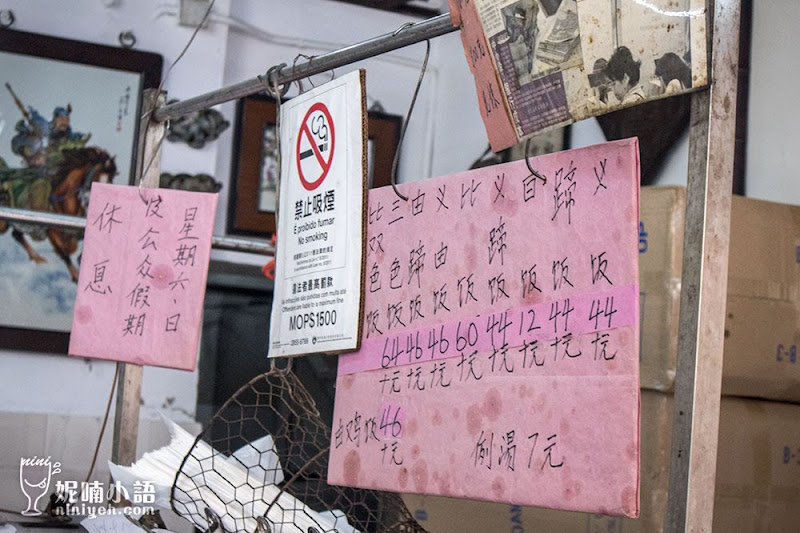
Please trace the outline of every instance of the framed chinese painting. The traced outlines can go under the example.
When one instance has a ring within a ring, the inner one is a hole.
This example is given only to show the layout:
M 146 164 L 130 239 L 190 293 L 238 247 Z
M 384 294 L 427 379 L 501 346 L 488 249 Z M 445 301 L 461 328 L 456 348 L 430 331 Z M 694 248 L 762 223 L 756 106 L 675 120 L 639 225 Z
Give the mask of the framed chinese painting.
M 275 208 L 277 204 L 277 179 L 279 167 L 276 123 L 277 119 L 277 106 L 275 100 L 264 96 L 257 95 L 244 98 L 238 101 L 231 181 L 232 185 L 229 201 L 227 231 L 231 234 L 240 234 L 268 238 L 275 230 Z M 368 186 L 372 188 L 390 185 L 393 160 L 398 146 L 402 121 L 402 117 L 381 112 L 370 111 L 368 115 Z
M 98 181 L 126 184 L 133 182 L 143 89 L 157 87 L 161 78 L 163 59 L 157 54 L 0 28 L 0 206 L 85 216 L 91 184 Z M 66 353 L 77 285 L 82 233 L 0 220 L 0 348 L 7 349 Z

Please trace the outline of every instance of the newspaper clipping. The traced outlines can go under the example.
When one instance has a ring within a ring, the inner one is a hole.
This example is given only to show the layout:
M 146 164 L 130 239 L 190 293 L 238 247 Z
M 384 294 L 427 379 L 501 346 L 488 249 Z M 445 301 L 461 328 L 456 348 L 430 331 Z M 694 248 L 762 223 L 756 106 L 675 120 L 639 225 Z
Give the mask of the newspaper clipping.
M 692 90 L 707 84 L 706 25 L 705 0 L 474 0 L 470 2 L 450 2 L 459 10 L 475 9 L 486 39 L 518 141 L 545 130 L 642 102 Z

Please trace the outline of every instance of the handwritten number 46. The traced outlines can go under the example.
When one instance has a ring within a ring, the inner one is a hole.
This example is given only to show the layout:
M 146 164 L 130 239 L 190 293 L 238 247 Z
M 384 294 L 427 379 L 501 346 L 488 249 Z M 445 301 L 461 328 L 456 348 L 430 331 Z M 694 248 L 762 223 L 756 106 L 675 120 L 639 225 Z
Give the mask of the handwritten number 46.
M 438 344 L 439 355 L 444 355 L 449 349 L 450 345 L 450 341 L 444 337 L 444 325 L 440 326 L 439 336 L 437 338 L 437 333 L 434 327 L 429 332 L 428 347 L 431 351 L 431 358 L 435 358 L 435 352 Z
M 387 436 L 391 433 L 392 438 L 398 438 L 402 431 L 402 422 L 399 420 L 402 407 L 398 407 L 394 408 L 389 405 L 382 410 L 381 422 L 379 427 L 385 436 Z

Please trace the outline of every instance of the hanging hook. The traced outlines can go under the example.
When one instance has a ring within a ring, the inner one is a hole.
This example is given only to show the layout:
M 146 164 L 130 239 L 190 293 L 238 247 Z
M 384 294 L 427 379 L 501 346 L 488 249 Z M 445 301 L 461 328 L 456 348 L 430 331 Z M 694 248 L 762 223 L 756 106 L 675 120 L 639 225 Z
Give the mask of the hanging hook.
M 135 45 L 137 41 L 136 37 L 131 30 L 120 32 L 118 38 L 119 42 L 122 47 L 128 49 L 132 49 Z
M 292 77 L 294 77 L 295 70 L 297 61 L 302 57 L 307 60 L 309 64 L 311 63 L 316 56 L 311 55 L 311 56 L 302 53 L 298 53 L 295 57 L 293 61 L 292 68 Z M 298 87 L 300 94 L 305 93 L 305 88 L 303 87 L 302 78 L 297 80 Z M 312 86 L 312 88 L 317 88 L 310 76 L 305 77 Z
M 292 77 L 294 77 L 295 70 L 297 61 L 302 57 L 306 59 L 310 64 L 316 56 L 310 56 L 302 53 L 298 53 L 295 57 L 293 61 L 292 68 Z M 300 93 L 301 94 L 305 92 L 305 90 L 302 83 L 302 79 L 298 79 L 297 82 Z M 306 78 L 314 89 L 316 87 L 313 81 L 310 76 L 306 77 Z
M 9 9 L 0 10 L 0 27 L 5 28 L 10 28 L 14 23 L 16 19 L 13 10 Z
M 534 169 L 533 168 L 530 161 L 530 147 L 532 138 L 526 139 L 525 150 L 525 159 L 526 165 L 530 173 L 537 178 L 541 180 L 543 185 L 547 183 L 547 180 L 545 176 Z
M 148 203 L 142 182 L 142 176 L 140 176 L 138 186 L 138 192 L 141 200 L 146 204 Z
M 421 86 L 426 70 L 431 48 L 430 39 L 426 40 L 426 51 L 419 76 L 412 98 L 406 118 L 403 125 L 398 143 L 397 149 L 394 156 L 391 175 L 391 185 L 396 195 L 404 201 L 408 201 L 408 197 L 402 194 L 398 189 L 396 183 L 396 176 L 400 153 L 408 126 Z M 402 31 L 413 25 L 413 23 L 406 23 L 394 32 L 395 36 Z
M 277 81 L 278 75 L 282 68 L 288 66 L 285 62 L 270 68 L 265 75 L 259 75 L 258 77 L 261 82 L 265 85 L 267 93 L 274 98 L 279 99 L 287 93 L 290 87 L 290 83 L 285 84 L 279 88 Z
M 275 142 L 277 169 L 276 177 L 275 181 L 276 197 L 280 198 L 282 172 L 282 163 L 281 122 L 281 99 L 288 89 L 288 83 L 284 88 L 283 93 L 278 87 L 277 80 L 278 76 L 277 74 L 282 66 L 271 68 L 266 77 L 273 82 L 272 92 L 276 97 Z M 275 211 L 275 230 L 273 234 L 273 239 L 278 235 L 280 227 L 280 219 L 279 215 L 280 211 L 280 202 L 276 202 Z M 273 241 L 274 246 L 277 241 Z
M 414 25 L 414 23 L 412 22 L 406 22 L 393 32 L 392 36 L 396 36 L 403 31 L 410 27 Z
M 285 374 L 291 372 L 292 366 L 293 357 L 274 357 L 270 359 L 270 371 L 279 374 Z M 279 366 L 278 361 L 280 360 L 285 360 L 286 364 L 285 366 Z
M 295 70 L 297 61 L 301 58 L 306 59 L 310 67 L 312 61 L 318 57 L 314 55 L 309 55 L 302 53 L 298 53 L 295 57 L 293 62 L 292 69 L 292 76 Z M 333 81 L 335 78 L 335 69 L 329 69 L 330 75 L 330 79 L 327 81 Z M 316 85 L 313 80 L 312 76 L 306 76 L 306 78 L 314 89 Z M 302 87 L 301 80 L 298 80 L 298 84 L 301 88 L 302 93 Z

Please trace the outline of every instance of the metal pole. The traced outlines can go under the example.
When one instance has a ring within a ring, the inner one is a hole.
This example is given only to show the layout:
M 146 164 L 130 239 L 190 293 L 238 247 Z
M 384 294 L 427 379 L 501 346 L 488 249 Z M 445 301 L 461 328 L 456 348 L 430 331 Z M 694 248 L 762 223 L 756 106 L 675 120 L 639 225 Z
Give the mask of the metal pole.
M 243 252 L 261 254 L 274 257 L 275 249 L 271 243 L 263 242 L 247 239 L 236 238 L 217 236 L 212 236 L 212 247 L 218 249 Z
M 735 142 L 739 31 L 741 0 L 715 0 L 710 90 L 693 95 L 684 249 L 673 432 L 666 527 L 669 532 L 710 532 L 712 528 L 715 486 L 728 266 L 731 198 Z
M 452 24 L 449 12 L 421 22 L 415 23 L 394 32 L 385 34 L 341 49 L 320 55 L 293 66 L 284 66 L 276 70 L 276 84 L 281 85 L 334 69 L 458 30 Z M 252 79 L 171 104 L 158 107 L 153 115 L 156 122 L 172 119 L 222 103 L 264 91 L 267 87 L 266 76 Z
M 82 217 L 45 212 L 16 208 L 4 207 L 0 206 L 0 219 L 4 219 L 13 222 L 19 222 L 29 224 L 36 224 L 71 229 L 85 229 L 86 223 L 86 219 Z
M 30 224 L 35 224 L 81 230 L 85 229 L 87 219 L 80 217 L 15 208 L 0 207 L 0 219 Z M 212 239 L 212 247 L 218 249 L 251 253 L 262 254 L 268 256 L 274 256 L 274 246 L 270 243 L 250 239 L 236 238 L 214 235 Z

